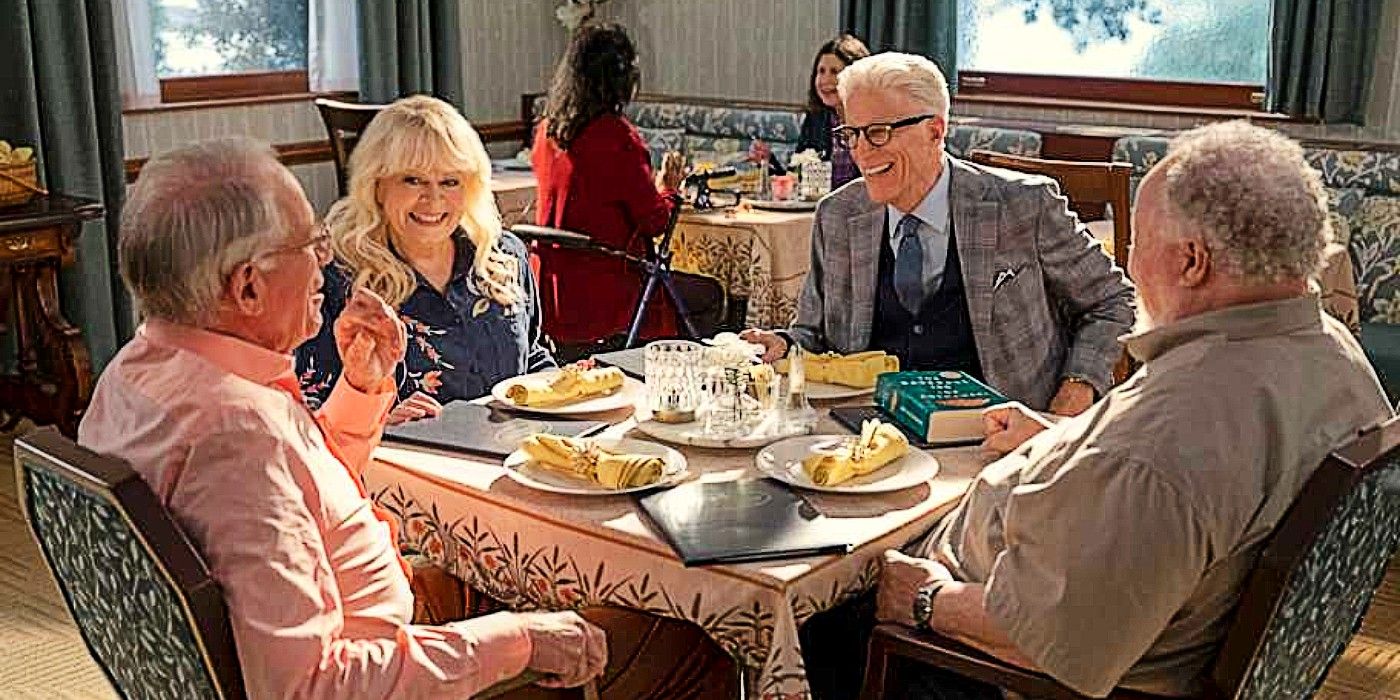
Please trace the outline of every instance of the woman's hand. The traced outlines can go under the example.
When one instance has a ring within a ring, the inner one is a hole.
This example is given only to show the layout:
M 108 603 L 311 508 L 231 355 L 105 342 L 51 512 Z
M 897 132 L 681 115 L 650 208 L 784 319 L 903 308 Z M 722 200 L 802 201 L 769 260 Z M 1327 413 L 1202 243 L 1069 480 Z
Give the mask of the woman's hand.
M 673 151 L 668 151 L 664 156 L 658 176 L 657 191 L 678 191 L 685 176 L 685 163 L 683 154 Z
M 413 394 L 390 410 L 386 418 L 386 425 L 394 425 L 430 417 L 435 417 L 441 413 L 442 405 L 433 397 L 420 391 Z

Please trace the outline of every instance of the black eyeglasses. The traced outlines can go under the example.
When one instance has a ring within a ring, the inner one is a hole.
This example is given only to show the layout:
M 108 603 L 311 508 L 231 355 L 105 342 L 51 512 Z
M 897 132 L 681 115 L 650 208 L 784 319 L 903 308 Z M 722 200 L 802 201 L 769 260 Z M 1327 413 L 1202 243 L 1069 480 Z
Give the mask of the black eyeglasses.
M 862 133 L 870 145 L 874 147 L 881 147 L 888 143 L 896 129 L 920 123 L 929 119 L 938 118 L 936 114 L 927 114 L 901 119 L 892 123 L 873 123 L 863 127 L 846 125 L 839 126 L 832 130 L 832 137 L 849 149 L 854 149 Z

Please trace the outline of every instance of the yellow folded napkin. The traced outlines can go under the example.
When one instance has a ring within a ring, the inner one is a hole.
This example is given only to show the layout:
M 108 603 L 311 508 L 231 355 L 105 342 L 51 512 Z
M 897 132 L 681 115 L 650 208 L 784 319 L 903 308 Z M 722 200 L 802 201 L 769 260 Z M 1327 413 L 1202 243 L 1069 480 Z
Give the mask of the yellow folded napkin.
M 563 369 L 556 374 L 543 386 L 519 382 L 507 388 L 507 397 L 517 406 L 545 407 L 557 406 L 611 393 L 621 388 L 624 382 L 624 376 L 621 370 L 615 367 L 587 369 L 571 366 Z
M 836 353 L 808 354 L 805 358 L 805 377 L 807 381 L 861 388 L 874 387 L 878 376 L 883 373 L 899 371 L 899 358 L 880 351 L 865 351 L 848 355 L 841 355 Z M 787 372 L 787 359 L 776 362 L 778 372 Z
M 520 446 L 536 463 L 551 470 L 598 484 L 610 489 L 618 489 L 650 485 L 660 480 L 665 470 L 665 460 L 658 456 L 613 453 L 589 441 L 546 434 L 535 434 L 525 439 Z
M 876 420 L 868 420 L 863 423 L 861 434 L 848 443 L 831 452 L 814 454 L 802 460 L 804 469 L 813 483 L 825 486 L 837 485 L 856 477 L 872 473 L 906 454 L 909 448 L 907 438 L 893 425 Z

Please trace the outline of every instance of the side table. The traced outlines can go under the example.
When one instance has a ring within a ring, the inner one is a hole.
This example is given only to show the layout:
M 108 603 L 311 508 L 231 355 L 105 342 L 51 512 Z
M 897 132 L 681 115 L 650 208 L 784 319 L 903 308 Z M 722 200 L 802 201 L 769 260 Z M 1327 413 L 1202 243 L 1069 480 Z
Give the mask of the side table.
M 75 438 L 77 426 L 90 398 L 93 380 L 90 359 L 79 330 L 65 319 L 60 308 L 58 281 L 59 268 L 74 263 L 75 245 L 83 222 L 104 216 L 104 207 L 94 200 L 55 194 L 36 196 L 26 204 L 0 208 L 0 331 L 13 336 L 11 363 L 0 376 L 0 409 L 5 413 L 3 430 L 12 429 L 24 416 L 40 424 L 56 424 L 64 434 Z

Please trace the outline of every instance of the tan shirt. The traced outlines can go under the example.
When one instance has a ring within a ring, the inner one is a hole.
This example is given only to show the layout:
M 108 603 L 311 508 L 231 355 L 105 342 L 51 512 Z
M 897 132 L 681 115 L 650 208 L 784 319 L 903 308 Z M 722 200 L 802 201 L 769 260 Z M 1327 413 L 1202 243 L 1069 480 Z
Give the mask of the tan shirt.
M 1260 547 L 1326 453 L 1364 428 L 1392 415 L 1385 396 L 1358 343 L 1338 321 L 1322 314 L 1315 297 L 1235 307 L 1194 317 L 1127 338 L 1128 349 L 1146 365 L 1084 414 L 1045 431 L 982 472 L 959 505 L 917 548 L 923 556 L 943 560 L 960 580 L 986 583 L 986 610 L 1020 650 L 1046 672 L 1081 693 L 1104 696 L 1116 685 L 1163 694 L 1192 693 L 1216 652 L 1242 584 Z

